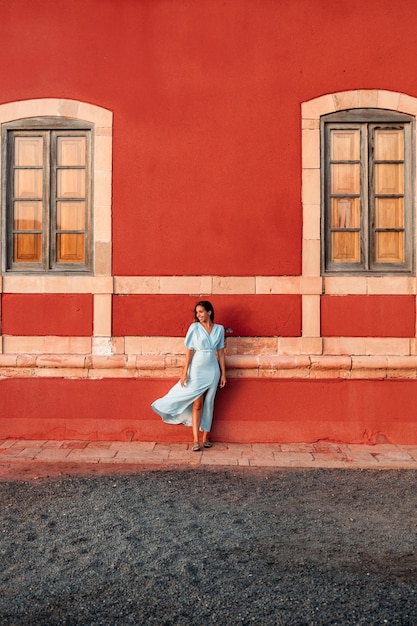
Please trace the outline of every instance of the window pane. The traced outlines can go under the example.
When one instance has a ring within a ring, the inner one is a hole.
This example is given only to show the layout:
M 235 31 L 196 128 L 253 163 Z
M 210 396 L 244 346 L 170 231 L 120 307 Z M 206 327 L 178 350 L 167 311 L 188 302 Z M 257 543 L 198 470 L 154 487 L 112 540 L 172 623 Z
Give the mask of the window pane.
M 360 205 L 359 198 L 332 198 L 332 218 L 331 228 L 360 228 Z
M 404 160 L 404 130 L 403 129 L 391 130 L 375 130 L 375 160 Z
M 360 263 L 360 232 L 332 232 L 332 263 Z
M 14 222 L 13 226 L 14 230 L 42 230 L 42 202 L 15 202 L 14 207 Z
M 43 166 L 43 137 L 15 137 L 15 166 Z
M 14 194 L 16 198 L 37 198 L 41 199 L 43 197 L 42 190 L 42 186 L 43 170 L 37 169 L 27 169 L 21 170 L 15 170 L 14 185 Z
M 42 262 L 42 239 L 41 234 L 15 234 L 13 238 L 14 239 L 13 260 L 16 263 L 31 263 L 29 262 L 38 263 Z
M 360 187 L 360 164 L 331 164 L 331 194 L 358 194 Z
M 84 241 L 85 239 L 83 234 L 57 234 L 57 263 L 84 263 Z
M 375 164 L 375 194 L 404 194 L 404 166 L 402 163 L 398 164 L 390 164 L 384 163 L 384 164 Z
M 85 202 L 58 202 L 57 225 L 57 230 L 85 230 Z
M 72 169 L 58 170 L 57 174 L 58 190 L 58 197 L 61 198 L 84 198 L 86 190 L 85 177 L 85 170 Z
M 376 198 L 376 228 L 404 228 L 404 198 Z
M 58 159 L 58 166 L 86 166 L 86 137 L 58 137 L 57 149 Z
M 407 162 L 412 152 L 412 117 L 394 112 L 373 112 L 371 108 L 337 112 L 323 116 L 320 122 L 322 142 L 321 146 L 322 172 L 322 208 L 321 221 L 324 240 L 322 244 L 322 256 L 324 271 L 343 273 L 365 272 L 375 274 L 385 271 L 395 273 L 402 271 L 409 273 L 413 268 L 411 250 L 416 237 L 409 231 L 413 224 L 413 184 L 414 168 Z
M 47 272 L 61 268 L 67 270 L 89 269 L 91 241 L 90 224 L 90 186 L 92 182 L 89 170 L 90 156 L 90 131 L 70 122 L 68 127 L 38 119 L 35 123 L 23 121 L 21 128 L 15 122 L 6 128 L 7 139 L 4 143 L 6 176 L 5 197 L 6 226 L 4 236 L 7 252 L 7 270 L 36 271 L 41 269 Z
M 360 131 L 353 129 L 351 130 L 335 130 L 331 131 L 331 160 L 341 161 L 352 160 L 359 160 L 360 156 Z
M 404 251 L 404 232 L 378 232 L 376 235 L 376 263 L 404 263 L 405 256 Z

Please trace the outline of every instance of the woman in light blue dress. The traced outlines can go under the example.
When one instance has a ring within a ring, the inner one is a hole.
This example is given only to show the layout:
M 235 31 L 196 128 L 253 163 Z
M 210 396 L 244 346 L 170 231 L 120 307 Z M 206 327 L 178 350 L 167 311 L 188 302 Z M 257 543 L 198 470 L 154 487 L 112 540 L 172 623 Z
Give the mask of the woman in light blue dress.
M 175 384 L 165 396 L 152 403 L 152 409 L 161 416 L 164 422 L 172 424 L 183 424 L 187 426 L 192 426 L 194 443 L 192 451 L 200 451 L 200 431 L 202 431 L 202 443 L 205 448 L 213 447 L 208 438 L 212 423 L 215 395 L 220 382 L 220 389 L 226 385 L 226 377 L 224 347 L 224 327 L 214 323 L 214 309 L 209 301 L 201 301 L 196 304 L 194 311 L 195 322 L 191 324 L 185 337 L 186 355 L 184 369 L 179 381 Z

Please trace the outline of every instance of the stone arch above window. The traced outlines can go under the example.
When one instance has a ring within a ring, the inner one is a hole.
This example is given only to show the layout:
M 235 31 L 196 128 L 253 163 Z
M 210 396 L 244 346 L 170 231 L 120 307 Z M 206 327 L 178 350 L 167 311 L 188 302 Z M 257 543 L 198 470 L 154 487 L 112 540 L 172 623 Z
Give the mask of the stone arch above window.
M 30 118 L 67 118 L 89 123 L 93 129 L 94 135 L 94 149 L 92 153 L 92 178 L 94 182 L 94 188 L 92 212 L 93 259 L 92 274 L 96 277 L 106 277 L 111 276 L 111 240 L 112 236 L 111 223 L 111 191 L 112 169 L 112 136 L 113 116 L 111 111 L 98 106 L 74 100 L 45 98 L 8 103 L 0 105 L 0 125 L 8 124 Z

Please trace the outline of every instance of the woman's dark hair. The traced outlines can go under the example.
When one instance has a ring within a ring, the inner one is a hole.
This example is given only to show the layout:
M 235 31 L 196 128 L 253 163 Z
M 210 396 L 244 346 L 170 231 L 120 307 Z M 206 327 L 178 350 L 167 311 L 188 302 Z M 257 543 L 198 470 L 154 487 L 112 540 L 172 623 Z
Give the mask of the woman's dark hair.
M 206 301 L 202 300 L 204 301 L 200 301 L 195 305 L 194 312 L 194 320 L 198 323 L 198 319 L 196 313 L 196 309 L 198 306 L 202 306 L 207 312 L 211 312 L 211 321 L 214 322 L 214 309 L 212 305 L 209 301 Z

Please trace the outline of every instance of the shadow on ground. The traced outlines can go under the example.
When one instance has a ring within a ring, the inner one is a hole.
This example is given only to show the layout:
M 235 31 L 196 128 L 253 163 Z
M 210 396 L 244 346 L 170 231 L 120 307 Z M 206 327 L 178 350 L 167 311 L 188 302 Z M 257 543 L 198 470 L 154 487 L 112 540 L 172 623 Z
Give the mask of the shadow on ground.
M 240 625 L 326 625 L 417 624 L 417 511 L 416 471 L 208 469 L 174 469 L 115 471 L 109 476 L 66 472 L 48 477 L 46 471 L 0 482 L 1 514 L 1 574 L 0 624 L 24 626 L 57 624 L 74 625 Z

